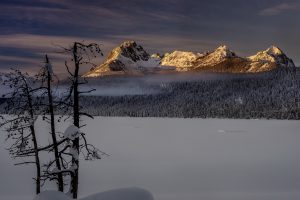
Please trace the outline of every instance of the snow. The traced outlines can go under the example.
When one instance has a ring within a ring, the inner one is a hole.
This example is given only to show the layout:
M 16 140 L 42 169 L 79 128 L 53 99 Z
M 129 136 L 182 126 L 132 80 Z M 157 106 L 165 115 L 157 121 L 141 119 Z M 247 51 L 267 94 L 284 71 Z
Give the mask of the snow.
M 201 54 L 194 53 L 192 52 L 178 51 L 174 51 L 174 52 L 167 54 L 165 54 L 165 55 L 161 61 L 161 65 L 166 66 L 173 66 L 177 67 L 179 71 L 185 71 L 188 69 L 186 68 L 192 67 L 194 66 L 193 61 L 194 63 L 197 59 L 197 58 L 201 57 Z
M 300 199 L 300 162 L 299 158 L 300 146 L 299 121 L 277 120 L 239 120 L 217 119 L 138 118 L 106 117 L 95 117 L 95 120 L 89 119 L 83 121 L 88 124 L 81 130 L 87 133 L 87 137 L 95 146 L 111 155 L 98 161 L 88 162 L 82 161 L 80 165 L 80 189 L 79 194 L 80 198 L 99 192 L 117 188 L 139 187 L 144 188 L 152 193 L 155 199 L 162 200 L 196 200 L 200 199 L 229 200 L 291 200 Z M 35 172 L 33 166 L 13 166 L 13 160 L 9 159 L 2 142 L 0 153 L 0 200 L 32 200 L 34 188 L 32 177 Z M 48 130 L 44 128 L 47 123 L 38 118 L 36 127 L 38 133 L 48 136 Z M 57 131 L 62 133 L 69 125 L 65 124 L 58 124 Z M 45 145 L 49 140 L 45 138 Z M 53 189 L 57 188 L 54 184 Z
M 266 50 L 267 53 L 274 56 L 282 55 L 283 54 L 282 49 L 281 51 L 278 47 L 274 46 L 272 46 Z
M 72 148 L 71 149 L 70 147 L 69 152 L 72 156 L 74 159 L 78 160 L 79 157 L 78 152 L 76 149 Z
M 253 62 L 260 62 L 271 63 L 275 63 L 283 67 L 295 67 L 295 66 L 292 60 L 287 57 L 283 52 L 282 50 L 275 46 L 272 46 L 267 49 L 268 50 L 258 52 L 258 53 L 252 56 L 248 57 L 249 60 Z
M 255 61 L 270 62 L 276 62 L 276 60 L 274 56 L 269 54 L 268 51 L 268 50 L 259 52 L 255 55 L 254 55 L 247 58 L 251 61 Z
M 73 125 L 69 125 L 69 127 L 65 130 L 63 134 L 65 138 L 67 138 L 71 140 L 75 140 L 74 139 L 80 136 L 81 132 L 79 129 L 79 128 L 72 124 Z
M 234 55 L 229 49 L 226 45 L 222 45 L 218 47 L 213 53 L 215 55 L 216 59 L 220 60 L 226 58 L 231 57 L 235 56 Z
M 128 58 L 121 55 L 118 56 L 120 57 L 116 58 L 123 63 L 126 67 L 126 70 L 132 71 L 134 70 L 138 70 L 144 68 L 153 68 L 160 67 L 160 61 L 159 59 L 150 57 L 147 61 L 141 60 L 139 60 L 135 62 Z
M 67 196 L 67 195 L 61 192 L 55 191 L 44 191 L 42 192 L 33 199 L 36 200 L 71 200 L 71 198 Z
M 235 56 L 235 54 L 229 50 L 229 49 L 226 45 L 222 45 L 216 49 L 212 52 L 208 53 L 197 53 L 181 51 L 175 51 L 171 53 L 167 54 L 162 58 L 161 63 L 164 66 L 175 66 L 177 71 L 187 71 L 195 67 L 204 66 L 213 66 L 223 61 L 227 58 L 230 58 Z
M 31 120 L 31 116 L 29 112 L 27 111 L 25 111 L 24 114 L 24 119 L 25 117 L 28 121 L 28 122 L 30 125 L 34 125 L 35 121 L 37 120 L 38 116 L 34 116 L 33 120 L 32 118 Z
M 161 57 L 159 53 L 154 53 L 156 54 L 152 54 L 151 57 L 154 58 L 159 59 L 160 61 Z
M 247 71 L 247 72 L 251 72 L 253 73 L 261 71 L 267 71 L 271 69 L 270 63 L 266 63 L 268 62 L 262 64 L 260 61 L 253 61 L 250 63 L 250 67 Z
M 138 188 L 120 188 L 122 189 L 118 189 L 110 190 L 98 193 L 82 198 L 78 199 L 81 200 L 153 200 L 153 198 L 152 194 L 148 191 L 144 189 Z M 57 191 L 43 191 L 33 199 L 36 200 L 70 200 L 73 198 L 71 198 L 65 194 Z
M 143 189 L 137 188 L 123 188 L 119 189 L 111 190 L 100 193 L 95 194 L 81 199 L 82 200 L 153 200 L 153 198 L 152 194 L 148 191 Z

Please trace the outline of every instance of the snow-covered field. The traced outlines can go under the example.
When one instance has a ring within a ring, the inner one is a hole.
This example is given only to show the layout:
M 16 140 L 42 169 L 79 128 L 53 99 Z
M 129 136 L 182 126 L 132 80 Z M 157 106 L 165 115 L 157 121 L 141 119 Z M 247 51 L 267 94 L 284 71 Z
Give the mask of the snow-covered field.
M 83 197 L 97 192 L 101 192 L 109 189 L 135 187 L 143 188 L 151 192 L 155 200 L 291 200 L 300 199 L 300 121 L 254 120 L 191 119 L 145 118 L 124 118 L 98 117 L 94 120 L 87 120 L 87 125 L 84 129 L 88 134 L 88 138 L 102 150 L 111 155 L 99 161 L 81 162 L 80 171 L 80 196 Z M 12 166 L 13 162 L 8 156 L 8 152 L 4 150 L 3 136 L 0 148 L 0 200 L 32 200 L 34 188 L 32 182 L 33 168 L 26 166 Z M 39 118 L 37 125 L 40 133 L 48 134 Z M 65 128 L 69 124 L 65 124 L 61 129 Z

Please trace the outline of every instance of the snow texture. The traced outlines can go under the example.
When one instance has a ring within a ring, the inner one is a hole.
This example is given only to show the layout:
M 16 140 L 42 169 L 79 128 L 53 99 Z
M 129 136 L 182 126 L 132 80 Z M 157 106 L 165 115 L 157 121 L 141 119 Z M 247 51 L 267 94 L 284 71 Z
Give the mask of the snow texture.
M 191 52 L 177 51 L 173 51 L 175 52 L 165 54 L 162 60 L 161 61 L 161 65 L 166 66 L 176 66 L 178 71 L 186 71 L 187 69 L 188 68 L 193 66 L 194 65 L 193 62 L 194 62 L 200 57 L 204 55 L 200 54 L 199 54 Z
M 71 149 L 70 147 L 69 152 L 72 156 L 74 159 L 78 160 L 79 157 L 78 152 L 76 149 L 72 148 Z
M 116 189 L 98 193 L 79 199 L 82 200 L 153 200 L 153 197 L 151 193 L 146 190 L 138 188 L 124 188 L 120 189 Z M 36 200 L 70 200 L 72 199 L 65 194 L 60 192 L 54 191 L 45 191 L 43 192 L 42 192 L 33 199 Z
M 82 200 L 152 200 L 154 199 L 152 195 L 149 191 L 143 189 L 137 188 L 121 188 L 123 189 L 119 189 L 111 190 L 95 194 L 81 199 Z
M 85 119 L 86 126 L 81 130 L 90 134 L 86 137 L 102 150 L 111 155 L 95 162 L 81 162 L 80 184 L 79 193 L 81 197 L 115 188 L 126 188 L 134 186 L 144 188 L 151 192 L 155 199 L 162 200 L 293 200 L 300 199 L 300 161 L 299 157 L 300 147 L 299 121 L 287 120 L 244 120 L 156 118 L 97 117 L 93 119 Z M 26 165 L 21 167 L 13 166 L 14 161 L 9 158 L 7 151 L 1 145 L 0 156 L 0 200 L 32 200 L 34 191 L 33 177 L 35 173 L 33 166 Z M 44 126 L 48 124 L 39 117 L 36 123 L 37 132 L 42 136 L 49 137 L 48 131 Z M 57 123 L 57 131 L 61 132 L 69 126 L 65 123 Z M 40 137 L 42 144 L 48 144 L 49 139 Z M 47 161 L 49 157 L 43 155 L 42 158 Z M 54 184 L 53 191 L 58 187 Z M 0 137 L 4 138 L 3 133 Z
M 79 129 L 79 128 L 74 125 L 70 125 L 64 132 L 63 134 L 65 138 L 67 138 L 71 140 L 73 140 L 78 137 L 79 137 L 81 133 Z
M 283 52 L 282 50 L 275 46 L 271 46 L 271 47 L 264 51 L 261 51 L 256 54 L 247 58 L 253 62 L 260 62 L 271 63 L 275 63 L 283 67 L 295 67 L 295 66 L 292 60 L 287 57 Z
M 65 194 L 61 192 L 55 191 L 44 191 L 42 192 L 35 197 L 34 200 L 70 200 L 72 199 Z

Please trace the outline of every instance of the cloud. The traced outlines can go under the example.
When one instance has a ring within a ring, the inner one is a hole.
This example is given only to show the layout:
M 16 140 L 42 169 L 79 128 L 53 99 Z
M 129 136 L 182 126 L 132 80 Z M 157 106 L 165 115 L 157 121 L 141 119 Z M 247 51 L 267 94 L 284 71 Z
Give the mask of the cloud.
M 16 56 L 19 63 L 23 57 L 27 62 L 25 63 L 29 68 L 35 64 L 25 58 L 38 59 L 43 58 L 44 53 L 52 53 L 54 56 L 53 60 L 64 60 L 55 53 L 59 50 L 58 45 L 67 47 L 75 41 L 101 42 L 105 57 L 112 48 L 116 47 L 125 40 L 135 40 L 140 44 L 150 53 L 163 53 L 175 50 L 200 51 L 211 50 L 221 44 L 228 44 L 233 50 L 241 49 L 244 55 L 257 49 L 259 43 L 265 45 L 272 43 L 285 44 L 286 40 L 295 40 L 298 28 L 294 27 L 296 16 L 286 21 L 287 16 L 282 17 L 283 23 L 272 21 L 258 20 L 262 17 L 253 12 L 257 7 L 259 0 L 255 0 L 247 5 L 237 0 L 230 0 L 231 4 L 222 5 L 220 0 L 205 1 L 181 0 L 106 0 L 85 2 L 81 0 L 42 0 L 22 1 L 2 0 L 0 4 L 0 56 Z M 277 15 L 283 12 L 297 10 L 300 6 L 296 3 L 278 1 L 283 4 L 274 4 L 275 0 L 266 0 L 269 6 L 274 5 L 261 11 L 259 15 Z M 0 60 L 0 70 L 5 69 L 3 63 L 13 63 L 13 59 L 7 57 Z M 292 53 L 296 54 L 299 47 L 295 47 Z M 294 34 L 289 32 L 290 27 L 294 28 Z M 285 34 L 293 37 L 280 37 Z M 294 16 L 298 12 L 293 12 Z
M 285 12 L 294 11 L 300 11 L 300 3 L 282 3 L 277 5 L 276 5 L 265 9 L 260 11 L 259 14 L 259 15 L 266 16 L 274 16 L 279 15 Z
M 138 31 L 143 32 L 156 31 L 160 31 L 172 29 L 178 29 L 178 24 L 192 20 L 181 11 L 174 10 L 176 6 L 171 4 L 167 6 L 163 6 L 155 0 L 151 1 L 154 3 L 145 5 L 145 3 L 129 1 L 116 1 L 102 2 L 94 1 L 87 4 L 82 1 L 73 1 L 65 0 L 61 2 L 52 0 L 50 1 L 54 6 L 48 7 L 39 3 L 26 5 L 22 4 L 4 4 L 0 6 L 0 24 L 2 19 L 4 22 L 0 28 L 0 32 L 7 34 L 22 33 L 30 33 L 77 36 L 97 36 L 109 35 L 117 33 L 128 33 Z
M 99 43 L 98 39 L 90 38 L 79 37 L 59 36 L 45 35 L 23 34 L 14 34 L 12 35 L 0 35 L 0 53 L 5 54 L 0 56 L 0 67 L 2 72 L 10 68 L 15 66 L 25 68 L 30 73 L 36 72 L 37 69 L 42 65 L 44 56 L 46 54 L 48 54 L 52 61 L 56 70 L 57 74 L 65 74 L 64 62 L 69 56 L 58 52 L 62 52 L 62 47 L 68 47 L 75 41 L 90 43 L 93 42 Z M 114 45 L 107 42 L 104 43 L 100 44 L 103 47 L 109 48 Z M 89 68 L 83 68 L 86 72 Z M 98 59 L 97 63 L 100 61 Z
M 208 50 L 218 45 L 215 40 L 201 39 L 194 37 L 179 35 L 180 36 L 153 34 L 127 34 L 106 36 L 100 39 L 91 37 L 78 37 L 46 35 L 24 34 L 14 34 L 10 35 L 0 35 L 0 53 L 4 51 L 4 55 L 0 56 L 0 68 L 4 69 L 13 66 L 25 66 L 29 72 L 34 72 L 42 64 L 43 60 L 44 54 L 48 54 L 54 64 L 56 72 L 63 75 L 65 72 L 64 65 L 64 61 L 67 60 L 67 56 L 58 52 L 62 51 L 61 47 L 68 47 L 75 41 L 83 41 L 87 43 L 93 42 L 100 43 L 105 56 L 98 59 L 95 63 L 99 65 L 113 48 L 119 45 L 126 40 L 134 40 L 141 45 L 150 53 L 163 53 L 175 50 L 180 50 L 201 51 Z M 89 68 L 83 66 L 83 70 L 87 71 Z
M 0 35 L 0 47 L 7 47 L 22 48 L 34 50 L 49 51 L 53 51 L 54 49 L 58 49 L 58 45 L 63 47 L 67 47 L 73 43 L 74 41 L 78 41 L 95 42 L 95 39 L 91 38 L 78 37 L 62 36 L 45 35 L 25 34 L 13 34 L 11 35 Z

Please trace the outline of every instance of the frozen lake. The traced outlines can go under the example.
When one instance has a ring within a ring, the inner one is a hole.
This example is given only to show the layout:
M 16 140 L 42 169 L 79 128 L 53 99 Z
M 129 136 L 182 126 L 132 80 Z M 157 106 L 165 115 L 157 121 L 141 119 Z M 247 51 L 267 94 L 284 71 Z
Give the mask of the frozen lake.
M 111 155 L 99 161 L 86 162 L 82 160 L 80 168 L 80 196 L 115 188 L 130 187 L 138 187 L 147 189 L 151 192 L 156 200 L 291 200 L 300 199 L 300 121 L 254 120 L 197 119 L 142 118 L 128 118 L 96 117 L 95 120 L 87 120 L 87 125 L 84 129 L 88 134 L 88 139 L 102 150 Z M 29 167 L 12 166 L 13 162 L 8 156 L 8 152 L 4 148 L 3 142 L 1 140 L 0 161 L 0 200 L 31 200 L 33 189 L 32 180 L 33 170 Z M 44 126 L 38 126 L 39 132 L 47 133 Z M 60 126 L 61 130 L 69 124 Z M 42 123 L 39 118 L 37 125 Z

